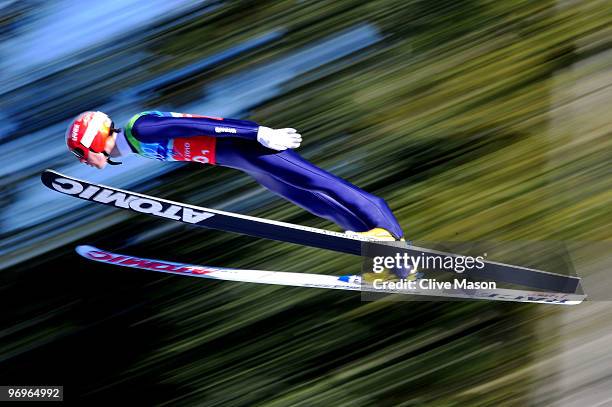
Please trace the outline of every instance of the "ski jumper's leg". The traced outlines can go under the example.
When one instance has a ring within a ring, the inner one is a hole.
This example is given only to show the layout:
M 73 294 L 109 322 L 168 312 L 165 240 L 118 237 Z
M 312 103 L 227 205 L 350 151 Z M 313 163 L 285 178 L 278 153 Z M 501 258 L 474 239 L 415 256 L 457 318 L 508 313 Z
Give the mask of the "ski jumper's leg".
M 383 199 L 364 191 L 356 186 L 312 164 L 290 149 L 280 152 L 269 149 L 249 141 L 227 138 L 217 140 L 217 149 L 216 156 L 218 165 L 238 169 L 250 175 L 266 188 L 314 214 L 334 222 L 346 230 L 361 232 L 376 228 L 385 228 L 397 238 L 401 238 L 403 234 L 400 226 L 387 204 Z
M 251 177 L 255 179 L 258 183 L 287 200 L 305 209 L 319 217 L 327 219 L 343 227 L 344 229 L 358 231 L 371 229 L 366 224 L 356 217 L 346 208 L 336 201 L 329 198 L 324 194 L 317 192 L 301 189 L 279 181 L 275 178 L 267 174 L 248 172 Z

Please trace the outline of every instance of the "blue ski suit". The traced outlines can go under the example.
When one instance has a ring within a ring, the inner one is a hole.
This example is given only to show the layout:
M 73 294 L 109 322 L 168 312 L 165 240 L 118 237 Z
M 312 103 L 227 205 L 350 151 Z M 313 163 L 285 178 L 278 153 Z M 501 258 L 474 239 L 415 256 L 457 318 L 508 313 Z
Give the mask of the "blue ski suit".
M 149 111 L 136 114 L 124 129 L 125 137 L 133 151 L 146 157 L 166 161 L 194 161 L 232 168 L 245 172 L 267 189 L 317 216 L 330 220 L 345 229 L 360 232 L 379 227 L 387 230 L 399 239 L 403 234 L 401 228 L 386 202 L 381 198 L 364 191 L 356 186 L 312 164 L 291 149 L 277 151 L 262 146 L 257 140 L 258 124 L 251 121 L 228 119 L 170 112 Z

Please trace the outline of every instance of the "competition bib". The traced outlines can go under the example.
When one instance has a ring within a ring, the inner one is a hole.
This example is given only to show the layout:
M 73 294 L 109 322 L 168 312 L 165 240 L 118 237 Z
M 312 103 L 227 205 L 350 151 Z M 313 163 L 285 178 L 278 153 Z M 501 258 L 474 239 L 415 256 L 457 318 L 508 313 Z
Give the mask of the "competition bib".
M 181 138 L 176 138 L 172 140 L 168 149 L 168 156 L 174 161 L 190 161 L 208 164 L 216 164 L 215 155 L 216 140 L 214 137 L 204 136 L 195 136 L 197 137 Z

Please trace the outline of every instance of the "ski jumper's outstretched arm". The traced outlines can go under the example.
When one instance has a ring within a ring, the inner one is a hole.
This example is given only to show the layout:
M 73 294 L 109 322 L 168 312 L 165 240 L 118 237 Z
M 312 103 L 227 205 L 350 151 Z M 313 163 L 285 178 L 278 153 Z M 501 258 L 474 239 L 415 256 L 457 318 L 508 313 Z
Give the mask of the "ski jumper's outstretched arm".
M 158 112 L 158 114 L 149 114 L 143 115 L 135 121 L 133 129 L 140 141 L 147 143 L 165 143 L 170 139 L 196 137 L 197 136 L 206 136 L 218 138 L 227 137 L 235 137 L 256 142 L 259 125 L 255 122 L 243 120 L 217 118 L 213 117 L 182 114 L 177 114 L 171 116 L 164 112 Z
M 134 151 L 141 155 L 154 159 L 174 161 L 195 161 L 212 164 L 216 163 L 216 140 L 225 138 L 240 139 L 260 144 L 275 151 L 281 151 L 291 148 L 298 148 L 302 140 L 301 135 L 294 129 L 290 128 L 274 129 L 259 125 L 252 121 L 222 118 L 170 112 L 150 111 L 135 115 L 125 127 L 125 136 Z

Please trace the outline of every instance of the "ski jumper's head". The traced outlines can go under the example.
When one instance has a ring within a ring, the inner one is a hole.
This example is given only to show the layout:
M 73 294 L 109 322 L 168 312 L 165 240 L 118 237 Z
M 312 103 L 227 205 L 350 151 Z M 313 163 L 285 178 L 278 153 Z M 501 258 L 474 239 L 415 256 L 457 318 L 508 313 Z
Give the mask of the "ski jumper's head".
M 66 140 L 69 150 L 83 163 L 101 169 L 105 167 L 107 163 L 113 165 L 120 164 L 110 159 L 110 152 L 114 145 L 115 139 L 113 134 L 120 131 L 114 127 L 114 123 L 105 113 L 97 111 L 88 111 L 82 113 L 71 122 L 66 133 Z

